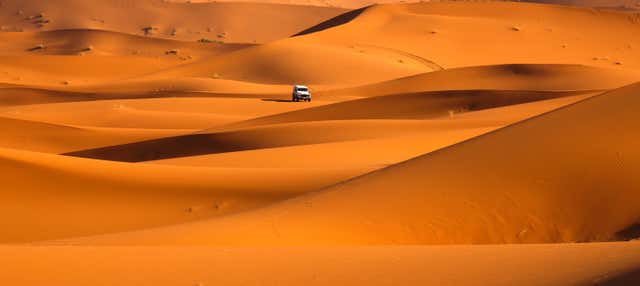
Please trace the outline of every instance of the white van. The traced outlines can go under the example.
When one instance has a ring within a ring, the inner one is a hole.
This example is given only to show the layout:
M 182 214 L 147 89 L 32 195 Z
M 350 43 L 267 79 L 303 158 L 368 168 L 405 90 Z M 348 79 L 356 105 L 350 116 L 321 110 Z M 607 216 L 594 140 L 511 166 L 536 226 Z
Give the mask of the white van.
M 311 100 L 311 96 L 310 91 L 308 87 L 303 85 L 294 85 L 292 93 L 292 101 L 297 102 L 301 101 L 305 101 L 310 102 Z

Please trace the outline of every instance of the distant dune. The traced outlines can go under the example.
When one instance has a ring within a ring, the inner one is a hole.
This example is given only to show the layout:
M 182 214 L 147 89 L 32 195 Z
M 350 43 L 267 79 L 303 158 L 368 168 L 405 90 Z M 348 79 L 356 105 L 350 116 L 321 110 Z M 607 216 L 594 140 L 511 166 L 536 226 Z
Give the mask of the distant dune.
M 613 8 L 622 9 L 628 9 L 633 10 L 640 9 L 640 1 L 636 0 L 526 0 L 522 2 L 532 2 L 553 4 L 562 5 L 586 6 L 591 7 Z
M 205 38 L 215 41 L 257 43 L 273 40 L 300 30 L 345 11 L 339 8 L 293 5 L 245 3 L 219 3 L 215 2 L 201 3 L 173 3 L 166 1 L 154 0 L 132 1 L 114 1 L 102 0 L 90 2 L 79 0 L 46 1 L 42 0 L 4 0 L 0 12 L 3 31 L 43 31 L 74 29 L 90 29 L 118 31 L 136 35 L 193 41 Z

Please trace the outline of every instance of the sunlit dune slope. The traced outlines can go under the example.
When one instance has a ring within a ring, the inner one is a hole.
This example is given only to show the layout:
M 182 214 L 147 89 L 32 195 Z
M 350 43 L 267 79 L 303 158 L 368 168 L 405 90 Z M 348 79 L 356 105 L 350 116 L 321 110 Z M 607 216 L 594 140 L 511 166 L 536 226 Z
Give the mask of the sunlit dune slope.
M 251 46 L 250 44 L 231 44 L 187 42 L 138 36 L 106 31 L 81 29 L 77 30 L 61 30 L 45 32 L 12 32 L 0 33 L 0 82 L 11 83 L 17 85 L 26 85 L 30 87 L 42 87 L 62 89 L 71 89 L 91 83 L 111 83 L 115 80 L 122 80 L 141 76 L 201 58 L 214 56 Z
M 155 77 L 198 77 L 216 75 L 224 79 L 274 84 L 289 84 L 300 83 L 316 85 L 355 85 L 376 82 L 425 72 L 434 71 L 433 67 L 426 65 L 421 61 L 410 56 L 398 55 L 394 52 L 384 50 L 371 53 L 361 53 L 356 49 L 343 46 L 327 45 L 320 43 L 307 43 L 296 40 L 285 40 L 248 48 L 221 56 L 193 62 L 193 63 L 157 73 Z
M 165 39 L 153 38 L 110 31 L 86 29 L 71 29 L 69 30 L 61 30 L 33 32 L 12 32 L 0 33 L 0 55 L 57 55 L 104 56 L 130 56 L 172 59 L 184 61 L 205 56 L 212 56 L 252 45 L 247 44 L 201 43 L 193 41 L 188 42 L 171 39 Z
M 0 21 L 3 31 L 43 31 L 73 29 L 94 29 L 115 31 L 138 35 L 194 41 L 205 38 L 215 41 L 252 43 L 269 41 L 285 37 L 338 14 L 346 10 L 337 8 L 294 5 L 282 5 L 262 3 L 170 3 L 166 1 L 154 0 L 130 1 L 107 1 L 61 0 L 57 1 L 35 0 L 5 0 L 0 11 Z
M 640 105 L 640 84 L 635 84 L 581 102 L 441 150 L 356 178 L 321 191 L 258 210 L 212 220 L 166 228 L 78 240 L 90 244 L 205 244 L 246 245 L 407 244 L 490 243 L 600 241 L 633 238 L 637 236 L 640 198 L 636 191 L 640 183 L 640 178 L 634 175 L 640 171 L 640 153 L 636 147 L 640 139 L 634 130 L 640 128 L 636 112 Z
M 394 137 L 438 130 L 451 129 L 473 129 L 475 126 L 466 126 L 461 122 L 440 123 L 413 121 L 385 121 L 381 120 L 363 121 L 335 121 L 295 123 L 238 130 L 209 133 L 198 133 L 150 140 L 126 144 L 66 153 L 66 155 L 107 160 L 130 162 L 146 161 L 207 154 L 211 154 L 303 145 Z M 477 128 L 487 127 L 480 124 Z
M 244 167 L 249 166 L 275 168 L 319 168 L 334 167 L 338 161 L 344 167 L 371 167 L 376 169 L 409 159 L 468 139 L 542 113 L 588 98 L 592 94 L 585 94 L 529 103 L 458 114 L 446 118 L 423 120 L 349 120 L 342 123 L 349 132 L 354 130 L 353 126 L 362 125 L 365 132 L 354 131 L 361 135 L 357 140 L 326 143 L 321 144 L 295 145 L 264 149 L 259 149 L 183 157 L 154 161 L 149 163 L 174 165 L 226 167 Z M 144 153 L 139 149 L 131 149 L 132 153 Z M 376 133 L 372 133 L 372 125 L 377 127 Z M 341 127 L 335 122 L 330 122 L 333 126 Z M 271 135 L 278 138 L 278 132 Z M 320 124 L 310 124 L 315 127 Z M 307 132 L 301 132 L 306 136 Z M 296 142 L 292 140 L 288 143 Z
M 465 123 L 454 121 L 450 123 L 415 122 L 401 121 L 406 119 L 450 118 L 457 114 L 504 106 L 569 96 L 575 96 L 589 94 L 584 92 L 539 92 L 517 91 L 453 91 L 382 96 L 342 102 L 262 117 L 205 130 L 192 134 L 177 136 L 67 153 L 72 156 L 130 162 L 146 161 L 198 155 L 290 146 L 359 140 L 403 135 L 409 133 L 419 133 L 433 128 L 442 129 L 446 128 L 464 129 Z M 261 125 L 287 123 L 289 124 L 262 127 Z M 365 121 L 356 120 L 389 119 L 389 123 L 383 120 Z M 467 128 L 474 128 L 471 123 Z
M 188 221 L 247 209 L 276 201 L 347 178 L 361 171 L 337 168 L 318 170 L 278 169 L 195 168 L 128 164 L 89 160 L 6 149 L 0 149 L 0 171 L 3 175 L 3 190 L 0 194 L 2 227 L 0 238 L 2 243 L 23 242 L 123 231 Z
M 589 90 L 600 90 L 611 89 L 631 84 L 640 80 L 640 72 L 576 65 L 532 64 L 508 64 L 503 65 L 468 67 L 426 73 L 368 85 L 344 89 L 332 90 L 320 93 L 321 96 L 329 96 L 346 95 L 366 97 L 403 93 L 411 93 L 438 90 L 492 89 L 513 90 L 550 91 Z
M 587 6 L 592 7 L 612 8 L 621 9 L 636 10 L 640 9 L 640 1 L 636 0 L 525 0 L 525 2 L 533 2 L 550 4 L 563 5 Z
M 166 60 L 158 58 L 123 56 L 75 56 L 53 55 L 14 55 L 10 56 L 0 56 L 0 82 L 26 86 L 60 87 L 64 88 L 71 85 L 86 84 L 108 81 L 116 81 L 138 77 L 160 70 L 170 68 L 181 62 L 171 59 Z
M 305 121 L 343 120 L 350 119 L 422 119 L 450 117 L 456 114 L 504 106 L 589 93 L 589 91 L 568 91 L 562 92 L 513 90 L 454 90 L 452 91 L 439 91 L 398 94 L 370 97 L 326 105 L 262 117 L 232 124 L 235 127 Z
M 334 45 L 349 48 L 365 55 L 383 50 L 396 52 L 398 57 L 411 55 L 415 58 L 434 63 L 445 68 L 513 63 L 568 64 L 580 64 L 623 69 L 640 67 L 640 59 L 636 56 L 640 41 L 640 18 L 633 14 L 561 6 L 525 3 L 483 1 L 478 2 L 454 2 L 378 5 L 366 9 L 346 24 L 339 25 L 314 33 L 289 39 L 284 42 L 300 44 Z
M 640 58 L 636 57 L 636 50 L 640 45 L 640 18 L 632 14 L 607 11 L 595 11 L 591 9 L 539 4 L 504 2 L 444 2 L 429 3 L 377 5 L 331 19 L 315 28 L 307 29 L 300 35 L 208 59 L 198 60 L 188 65 L 157 73 L 156 77 L 207 77 L 215 74 L 224 79 L 262 83 L 285 84 L 300 83 L 341 87 L 368 84 L 444 69 L 474 66 L 511 64 L 577 64 L 623 70 L 640 69 Z
M 83 99 L 77 98 L 78 102 L 53 103 L 45 104 L 29 104 L 0 108 L 0 114 L 5 117 L 26 120 L 68 125 L 119 128 L 176 129 L 189 129 L 193 132 L 198 130 L 263 116 L 275 114 L 317 106 L 321 106 L 324 102 L 314 102 L 310 104 L 291 104 L 274 100 L 265 100 L 258 98 L 224 98 L 189 97 L 179 98 L 173 97 L 169 94 L 156 94 L 156 98 L 129 99 L 119 100 L 98 100 L 90 94 L 86 94 L 87 98 Z M 73 94 L 72 99 L 83 96 L 83 94 Z M 56 94 L 67 99 L 68 93 Z M 140 94 L 127 94 L 135 97 Z M 116 97 L 127 97 L 118 94 Z
M 578 285 L 622 286 L 635 285 L 639 282 L 640 245 L 636 243 L 609 243 L 603 244 L 476 246 L 343 247 L 277 248 L 179 247 L 132 247 L 6 246 L 0 247 L 0 261 L 4 266 L 0 272 L 6 282 L 22 285 L 84 285 L 88 284 L 105 285 L 277 285 L 449 285 L 468 286 L 482 284 L 501 286 L 521 285 L 526 286 L 555 286 Z M 61 264 L 74 271 L 60 271 Z M 37 275 L 24 275 L 24 273 L 37 273 Z
M 0 134 L 0 147 L 43 152 L 62 153 L 84 148 L 99 147 L 138 141 L 148 139 L 170 136 L 188 132 L 189 131 L 163 129 L 159 130 L 131 129 L 108 129 L 80 128 L 47 123 L 14 119 L 0 117 L 0 126 L 2 130 Z

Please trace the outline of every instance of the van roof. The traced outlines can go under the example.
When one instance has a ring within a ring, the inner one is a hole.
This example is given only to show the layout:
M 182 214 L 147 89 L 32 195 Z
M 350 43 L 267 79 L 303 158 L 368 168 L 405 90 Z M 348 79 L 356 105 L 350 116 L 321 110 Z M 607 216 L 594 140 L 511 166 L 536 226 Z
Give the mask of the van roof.
M 294 85 L 295 88 L 307 88 L 307 86 L 303 85 Z

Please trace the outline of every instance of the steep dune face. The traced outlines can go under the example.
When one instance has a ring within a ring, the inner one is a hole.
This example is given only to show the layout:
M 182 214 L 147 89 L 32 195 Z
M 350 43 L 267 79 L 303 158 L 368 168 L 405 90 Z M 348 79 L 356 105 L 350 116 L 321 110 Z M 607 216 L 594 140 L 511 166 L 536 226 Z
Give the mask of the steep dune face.
M 442 150 L 348 181 L 325 190 L 263 209 L 224 218 L 162 229 L 85 239 L 82 243 L 149 244 L 181 243 L 194 244 L 400 244 L 457 243 L 558 242 L 628 239 L 640 218 L 638 188 L 640 181 L 636 174 L 639 170 L 640 154 L 635 147 L 640 139 L 633 130 L 639 128 L 635 110 L 640 107 L 638 94 L 640 86 L 636 84 L 611 92 Z M 252 237 L 244 236 L 251 231 Z
M 130 34 L 194 41 L 203 38 L 228 42 L 260 43 L 280 38 L 294 33 L 345 11 L 339 8 L 249 3 L 173 3 L 157 0 L 131 1 L 117 1 L 103 0 L 90 2 L 79 0 L 48 1 L 40 0 L 19 1 L 15 0 L 4 0 L 0 15 L 3 31 L 31 31 L 73 29 L 82 29 L 86 28 L 124 32 Z M 73 11 L 78 13 L 68 13 Z

